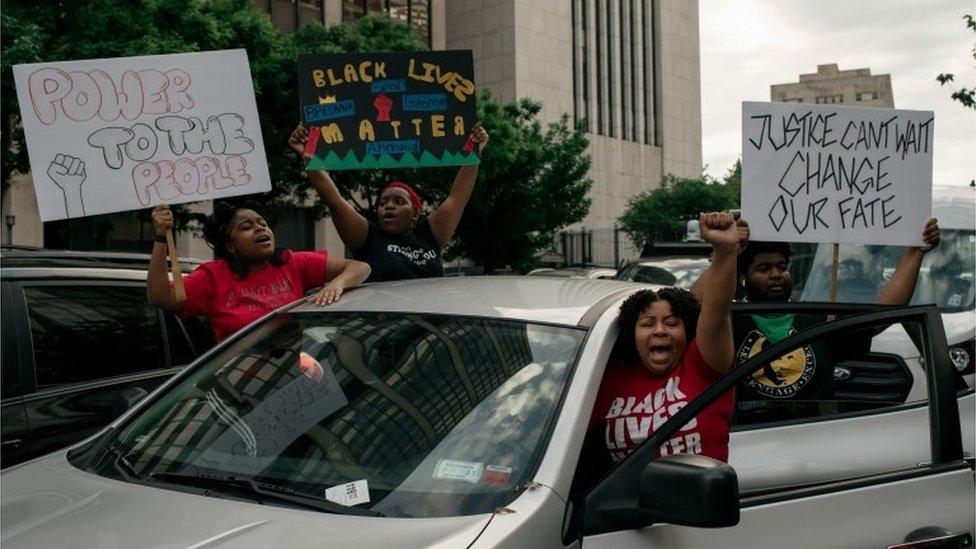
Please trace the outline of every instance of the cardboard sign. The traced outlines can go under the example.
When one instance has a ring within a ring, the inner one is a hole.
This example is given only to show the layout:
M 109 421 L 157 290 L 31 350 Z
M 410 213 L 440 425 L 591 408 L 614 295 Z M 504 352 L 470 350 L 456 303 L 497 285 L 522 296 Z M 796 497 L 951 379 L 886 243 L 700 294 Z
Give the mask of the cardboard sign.
M 40 215 L 44 221 L 147 208 L 163 202 L 172 204 L 269 191 L 271 186 L 245 49 L 212 52 L 16 65 L 13 69 Z
M 934 133 L 934 116 L 932 112 L 785 103 L 744 102 L 742 123 L 742 215 L 749 221 L 752 239 L 762 241 L 813 242 L 900 245 L 922 245 L 922 228 L 931 216 L 932 152 Z
M 473 64 L 471 51 L 441 51 L 437 52 L 395 52 L 360 54 L 323 54 L 298 56 L 298 75 L 302 122 L 310 129 L 305 155 L 310 157 L 307 168 L 327 170 L 423 167 L 478 164 L 480 160 L 473 144 L 468 138 L 476 121 L 476 93 L 473 76 Z

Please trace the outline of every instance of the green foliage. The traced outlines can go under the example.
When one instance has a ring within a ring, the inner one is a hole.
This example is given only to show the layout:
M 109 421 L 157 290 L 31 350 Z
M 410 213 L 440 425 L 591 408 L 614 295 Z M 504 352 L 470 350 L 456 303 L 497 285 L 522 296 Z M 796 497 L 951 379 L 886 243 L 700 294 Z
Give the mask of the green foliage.
M 686 224 L 688 220 L 697 219 L 699 212 L 728 210 L 738 204 L 738 193 L 734 201 L 729 191 L 730 187 L 708 178 L 697 178 L 693 179 L 681 178 L 668 174 L 663 178 L 661 186 L 653 190 L 638 195 L 630 200 L 624 213 L 618 220 L 620 228 L 628 235 L 637 248 L 643 248 L 649 239 L 656 241 L 679 241 L 686 234 Z M 741 174 L 741 167 L 738 163 L 730 169 L 728 179 L 734 174 Z
M 952 87 L 950 83 L 954 81 L 954 75 L 950 73 L 941 73 L 935 79 L 943 86 L 948 85 L 953 91 L 950 97 L 954 100 L 959 101 L 964 107 L 976 109 L 976 89 L 971 89 L 963 87 L 958 90 Z M 976 34 L 976 19 L 971 15 L 964 15 L 963 17 L 966 21 L 967 28 L 972 29 Z M 974 46 L 972 54 L 973 58 L 976 59 L 976 46 Z
M 735 164 L 729 168 L 722 182 L 730 199 L 730 208 L 741 208 L 741 175 L 742 169 L 741 160 L 736 160 Z

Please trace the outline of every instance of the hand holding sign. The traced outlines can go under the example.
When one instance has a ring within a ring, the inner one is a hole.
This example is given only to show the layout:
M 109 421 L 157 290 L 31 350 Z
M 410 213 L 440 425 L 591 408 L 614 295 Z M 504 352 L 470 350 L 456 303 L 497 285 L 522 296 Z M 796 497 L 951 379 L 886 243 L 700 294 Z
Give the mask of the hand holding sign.
M 82 192 L 81 188 L 86 179 L 85 165 L 84 161 L 72 156 L 58 153 L 47 169 L 48 175 L 64 194 L 64 198 L 67 217 L 77 217 L 85 215 Z

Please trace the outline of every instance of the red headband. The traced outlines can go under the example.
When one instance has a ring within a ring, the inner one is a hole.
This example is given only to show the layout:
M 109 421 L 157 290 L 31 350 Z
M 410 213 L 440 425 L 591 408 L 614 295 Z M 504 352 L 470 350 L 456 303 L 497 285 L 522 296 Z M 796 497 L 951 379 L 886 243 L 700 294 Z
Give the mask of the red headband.
M 395 181 L 385 186 L 384 191 L 391 188 L 397 188 L 406 191 L 410 200 L 415 213 L 419 215 L 421 212 L 423 201 L 419 194 L 408 184 L 400 181 Z

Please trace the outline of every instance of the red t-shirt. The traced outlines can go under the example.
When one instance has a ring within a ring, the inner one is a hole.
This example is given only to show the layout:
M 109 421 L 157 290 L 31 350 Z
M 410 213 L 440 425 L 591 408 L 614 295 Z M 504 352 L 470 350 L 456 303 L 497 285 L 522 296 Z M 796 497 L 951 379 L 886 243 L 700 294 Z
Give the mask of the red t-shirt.
M 252 271 L 243 279 L 235 278 L 228 263 L 222 259 L 204 263 L 183 279 L 187 298 L 180 312 L 180 317 L 203 316 L 208 318 L 214 330 L 215 339 L 219 342 L 246 325 L 269 312 L 303 297 L 307 290 L 325 284 L 328 257 L 326 251 L 306 252 L 284 251 L 285 264 L 277 267 L 269 264 L 258 270 Z
M 721 376 L 708 367 L 701 354 L 696 341 L 692 340 L 674 368 L 666 375 L 654 375 L 638 363 L 622 361 L 610 366 L 605 373 L 590 422 L 591 428 L 597 427 L 604 431 L 604 442 L 614 462 L 619 462 L 644 441 L 659 427 Z M 682 453 L 701 454 L 727 462 L 730 422 L 733 405 L 733 391 L 729 390 L 701 412 L 660 447 L 660 456 Z

